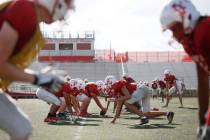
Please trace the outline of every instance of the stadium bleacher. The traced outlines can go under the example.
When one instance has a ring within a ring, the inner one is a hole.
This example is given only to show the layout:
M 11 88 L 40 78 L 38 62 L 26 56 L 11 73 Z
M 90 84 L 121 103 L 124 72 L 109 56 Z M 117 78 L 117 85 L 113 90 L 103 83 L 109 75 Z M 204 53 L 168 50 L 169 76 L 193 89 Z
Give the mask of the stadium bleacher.
M 193 96 L 197 96 L 195 94 L 195 90 L 197 86 L 197 81 L 195 65 L 193 62 L 174 62 L 142 63 L 138 63 L 128 62 L 123 64 L 123 65 L 125 72 L 135 79 L 137 81 L 146 81 L 151 82 L 156 77 L 163 78 L 163 72 L 166 68 L 170 70 L 176 75 L 178 79 L 184 79 L 184 82 L 186 86 L 186 89 L 193 91 Z M 66 63 L 57 63 L 59 62 L 53 63 L 41 63 L 36 61 L 28 68 L 36 71 L 40 71 L 44 68 L 50 65 L 54 68 L 53 69 L 66 71 L 66 73 L 70 75 L 73 78 L 78 78 L 87 79 L 90 81 L 104 80 L 104 78 L 108 75 L 114 75 L 119 79 L 120 79 L 123 73 L 122 67 L 122 63 L 110 62 L 102 62 L 84 63 L 80 62 L 74 63 L 70 62 Z M 30 98 L 34 98 L 35 96 L 35 87 L 26 84 L 23 90 L 23 83 L 19 84 L 15 83 L 10 88 L 10 92 L 12 96 L 13 94 L 15 98 L 19 98 L 19 96 L 22 98 L 21 92 L 20 91 L 28 97 Z
M 163 72 L 166 68 L 167 69 L 171 70 L 179 79 L 184 79 L 187 88 L 196 88 L 197 86 L 197 79 L 195 75 L 196 75 L 195 64 L 192 62 L 175 62 L 177 63 L 169 62 L 159 62 L 157 63 L 126 63 L 124 64 L 125 72 L 129 74 L 133 77 L 138 81 L 140 80 L 147 81 L 152 81 L 156 77 L 162 78 L 163 76 Z M 108 75 L 114 75 L 118 78 L 120 78 L 122 74 L 122 68 L 120 63 L 110 62 L 95 62 L 93 63 L 52 63 L 56 70 L 57 69 L 63 70 L 67 72 L 71 77 L 76 78 L 78 77 L 83 79 L 87 78 L 90 81 L 102 80 Z M 43 67 L 48 65 L 50 63 L 40 63 L 36 62 L 31 65 L 30 68 L 33 69 L 37 70 L 43 68 Z
M 163 71 L 166 69 L 168 69 L 177 76 L 178 79 L 184 79 L 185 84 L 187 89 L 195 89 L 197 86 L 197 81 L 195 65 L 193 62 L 180 62 L 172 63 L 174 62 L 168 63 L 160 62 L 162 63 L 126 63 L 123 65 L 127 68 L 124 69 L 127 69 L 127 73 L 129 74 L 137 80 L 150 81 L 154 80 L 155 77 L 163 78 Z

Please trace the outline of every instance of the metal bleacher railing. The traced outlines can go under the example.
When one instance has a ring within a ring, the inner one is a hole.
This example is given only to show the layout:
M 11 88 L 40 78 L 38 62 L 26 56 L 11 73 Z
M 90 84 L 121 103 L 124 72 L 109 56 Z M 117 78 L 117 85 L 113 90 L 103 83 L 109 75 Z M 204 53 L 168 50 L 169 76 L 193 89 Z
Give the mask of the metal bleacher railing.
M 191 58 L 184 52 L 183 51 L 173 52 L 172 51 L 160 52 L 143 51 L 129 52 L 121 53 L 117 53 L 113 50 L 95 50 L 95 60 L 98 61 L 112 62 L 117 60 L 119 59 L 120 61 L 122 57 L 123 58 L 127 61 L 124 62 L 131 62 L 138 63 L 145 62 L 143 63 L 150 62 L 191 62 Z
M 73 33 L 66 31 L 68 32 L 62 31 L 42 31 L 43 36 L 47 39 L 60 39 L 58 40 L 65 39 L 70 39 L 68 38 L 75 39 L 79 39 L 77 38 L 84 39 L 94 39 L 95 37 L 95 32 L 93 31 L 86 31 Z
M 7 93 L 12 97 L 16 99 L 23 98 L 29 99 L 32 98 L 37 98 L 36 93 L 37 87 L 34 86 L 29 84 L 23 83 L 12 83 L 7 90 Z

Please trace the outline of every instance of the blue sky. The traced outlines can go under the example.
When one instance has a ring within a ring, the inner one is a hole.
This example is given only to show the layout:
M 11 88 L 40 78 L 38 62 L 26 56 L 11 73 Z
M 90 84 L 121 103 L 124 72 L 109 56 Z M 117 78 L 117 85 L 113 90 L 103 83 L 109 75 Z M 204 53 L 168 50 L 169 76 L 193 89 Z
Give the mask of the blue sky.
M 57 23 L 50 26 L 44 26 L 45 30 L 61 30 L 75 32 L 77 31 L 94 30 L 96 34 L 95 48 L 100 49 L 105 49 L 109 48 L 111 42 L 113 48 L 117 51 L 166 51 L 170 50 L 175 51 L 180 50 L 181 46 L 171 47 L 167 45 L 167 35 L 163 35 L 161 31 L 159 20 L 159 15 L 164 3 L 169 0 L 75 0 L 76 8 L 75 12 L 70 14 L 69 18 L 67 20 L 68 24 L 60 28 Z M 192 0 L 195 5 L 202 14 L 206 14 L 210 15 L 210 0 Z

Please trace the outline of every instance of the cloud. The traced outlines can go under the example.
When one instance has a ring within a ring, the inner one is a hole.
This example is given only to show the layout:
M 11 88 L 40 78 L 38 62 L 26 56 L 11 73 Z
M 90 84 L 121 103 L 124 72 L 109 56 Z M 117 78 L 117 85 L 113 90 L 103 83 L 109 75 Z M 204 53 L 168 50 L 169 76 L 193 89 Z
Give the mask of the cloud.
M 156 51 L 160 50 L 163 51 L 174 50 L 178 50 L 168 46 L 167 39 L 162 35 L 159 20 L 159 15 L 164 2 L 167 2 L 168 0 L 111 0 L 90 0 L 86 1 L 82 0 L 75 0 L 77 8 L 75 13 L 71 13 L 68 19 L 69 26 L 64 26 L 62 30 L 75 32 L 76 31 L 94 30 L 96 34 L 95 47 L 97 49 L 108 49 L 110 46 L 110 41 L 113 48 L 119 51 L 142 51 L 140 50 Z M 210 6 L 210 0 L 193 0 L 193 1 L 202 13 L 210 13 L 209 4 Z M 58 24 L 54 24 L 53 26 L 50 26 L 50 28 L 46 27 L 46 30 L 54 29 L 59 30 Z

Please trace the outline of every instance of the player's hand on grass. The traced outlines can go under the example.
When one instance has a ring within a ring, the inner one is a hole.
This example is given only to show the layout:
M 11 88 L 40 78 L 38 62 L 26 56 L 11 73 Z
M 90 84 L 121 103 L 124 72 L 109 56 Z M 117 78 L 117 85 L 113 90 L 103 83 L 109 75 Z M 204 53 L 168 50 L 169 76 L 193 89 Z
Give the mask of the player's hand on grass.
M 106 108 L 102 108 L 100 112 L 100 115 L 104 116 L 107 112 L 107 109 Z
M 109 123 L 114 124 L 115 124 L 115 120 L 113 120 Z
M 64 80 L 60 80 L 62 79 L 54 75 L 50 74 L 37 74 L 39 75 L 35 75 L 34 81 L 33 84 L 41 87 L 53 93 L 57 92 L 61 89 L 65 82 Z
M 102 110 L 103 112 L 107 112 L 107 108 L 102 108 Z
M 116 118 L 112 118 L 114 119 L 109 123 L 115 124 L 116 120 Z

